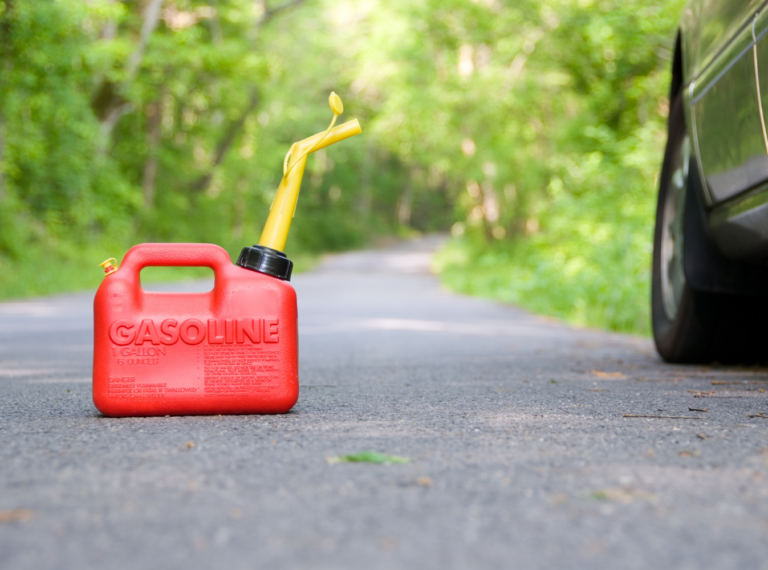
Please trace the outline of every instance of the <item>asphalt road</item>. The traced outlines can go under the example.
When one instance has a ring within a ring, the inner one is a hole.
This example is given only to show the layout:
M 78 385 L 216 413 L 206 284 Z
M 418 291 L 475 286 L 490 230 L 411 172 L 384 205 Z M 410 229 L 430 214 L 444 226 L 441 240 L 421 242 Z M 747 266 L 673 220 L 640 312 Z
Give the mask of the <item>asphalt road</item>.
M 3 570 L 184 568 L 271 569 L 513 568 L 768 569 L 768 417 L 749 417 L 768 412 L 768 371 L 753 369 L 669 366 L 660 362 L 649 339 L 571 328 L 508 306 L 447 293 L 427 271 L 432 239 L 382 251 L 332 256 L 319 269 L 295 278 L 300 314 L 300 400 L 291 413 L 278 416 L 178 417 L 112 419 L 100 415 L 91 403 L 92 293 L 0 304 L 0 566 Z M 412 458 L 411 463 L 390 465 L 333 463 L 329 458 L 367 450 Z M 684 417 L 689 419 L 627 417 L 623 414 Z

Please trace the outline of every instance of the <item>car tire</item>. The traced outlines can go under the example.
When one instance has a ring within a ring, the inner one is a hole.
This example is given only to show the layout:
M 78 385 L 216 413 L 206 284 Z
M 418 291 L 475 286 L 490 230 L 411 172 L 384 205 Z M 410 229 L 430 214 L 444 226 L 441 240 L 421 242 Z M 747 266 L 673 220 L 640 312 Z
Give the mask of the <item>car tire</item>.
M 655 226 L 652 271 L 651 304 L 652 328 L 656 347 L 662 359 L 672 363 L 751 363 L 765 360 L 768 353 L 764 329 L 768 328 L 765 301 L 755 297 L 708 292 L 694 289 L 686 280 L 683 262 L 683 226 L 686 201 L 696 199 L 694 192 L 700 192 L 698 168 L 686 128 L 682 97 L 678 94 L 670 108 L 668 139 L 660 178 Z M 689 228 L 685 235 L 686 239 L 707 239 Z

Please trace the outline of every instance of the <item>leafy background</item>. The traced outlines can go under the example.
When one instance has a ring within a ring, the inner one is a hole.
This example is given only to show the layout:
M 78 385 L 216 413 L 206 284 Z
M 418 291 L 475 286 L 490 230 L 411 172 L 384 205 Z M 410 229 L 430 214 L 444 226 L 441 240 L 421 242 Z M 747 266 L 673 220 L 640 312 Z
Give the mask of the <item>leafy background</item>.
M 281 175 L 282 158 L 292 142 L 324 129 L 330 118 L 326 96 L 333 89 L 345 100 L 345 118 L 358 117 L 365 135 L 314 154 L 309 160 L 287 253 L 305 265 L 322 252 L 360 247 L 388 236 L 408 237 L 421 232 L 450 231 L 451 238 L 434 262 L 445 284 L 459 291 L 505 300 L 579 324 L 648 334 L 648 285 L 655 188 L 663 148 L 672 47 L 682 0 L 551 0 L 504 2 L 500 0 L 305 0 L 41 0 L 0 0 L 0 298 L 11 298 L 90 287 L 101 279 L 97 263 L 143 241 L 195 241 L 219 243 L 233 254 L 257 240 Z

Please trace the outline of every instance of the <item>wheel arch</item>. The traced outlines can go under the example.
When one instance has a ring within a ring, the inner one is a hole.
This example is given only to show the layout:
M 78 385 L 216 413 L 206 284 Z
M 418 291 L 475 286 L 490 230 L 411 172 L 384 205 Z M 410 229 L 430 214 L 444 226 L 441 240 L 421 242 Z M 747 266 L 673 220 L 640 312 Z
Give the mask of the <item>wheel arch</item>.
M 726 257 L 717 246 L 709 230 L 708 215 L 699 166 L 699 158 L 696 152 L 698 146 L 694 144 L 694 153 L 692 159 L 690 181 L 692 186 L 685 204 L 683 225 L 684 239 L 684 273 L 689 284 L 696 290 L 716 293 L 756 295 L 762 292 L 768 279 L 768 268 Z M 688 101 L 683 90 L 686 85 L 684 62 L 682 29 L 677 29 L 672 60 L 671 76 L 669 96 L 671 110 L 672 102 L 681 97 L 684 107 L 688 107 Z M 692 116 L 692 109 L 685 108 L 684 112 L 686 129 L 691 137 L 695 136 L 695 131 L 689 127 Z
M 678 29 L 676 35 L 674 51 L 673 52 L 670 89 L 669 96 L 669 102 L 673 101 L 674 99 L 682 89 L 684 84 L 683 60 L 682 47 L 682 30 Z

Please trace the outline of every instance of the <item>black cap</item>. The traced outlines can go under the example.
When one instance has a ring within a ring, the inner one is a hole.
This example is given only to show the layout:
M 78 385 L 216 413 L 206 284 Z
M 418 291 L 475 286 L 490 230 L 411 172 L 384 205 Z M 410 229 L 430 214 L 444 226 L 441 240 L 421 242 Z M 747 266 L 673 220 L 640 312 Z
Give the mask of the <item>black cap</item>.
M 283 252 L 259 245 L 253 245 L 255 246 L 243 248 L 236 264 L 241 267 L 249 269 L 287 281 L 290 281 L 293 264 Z

